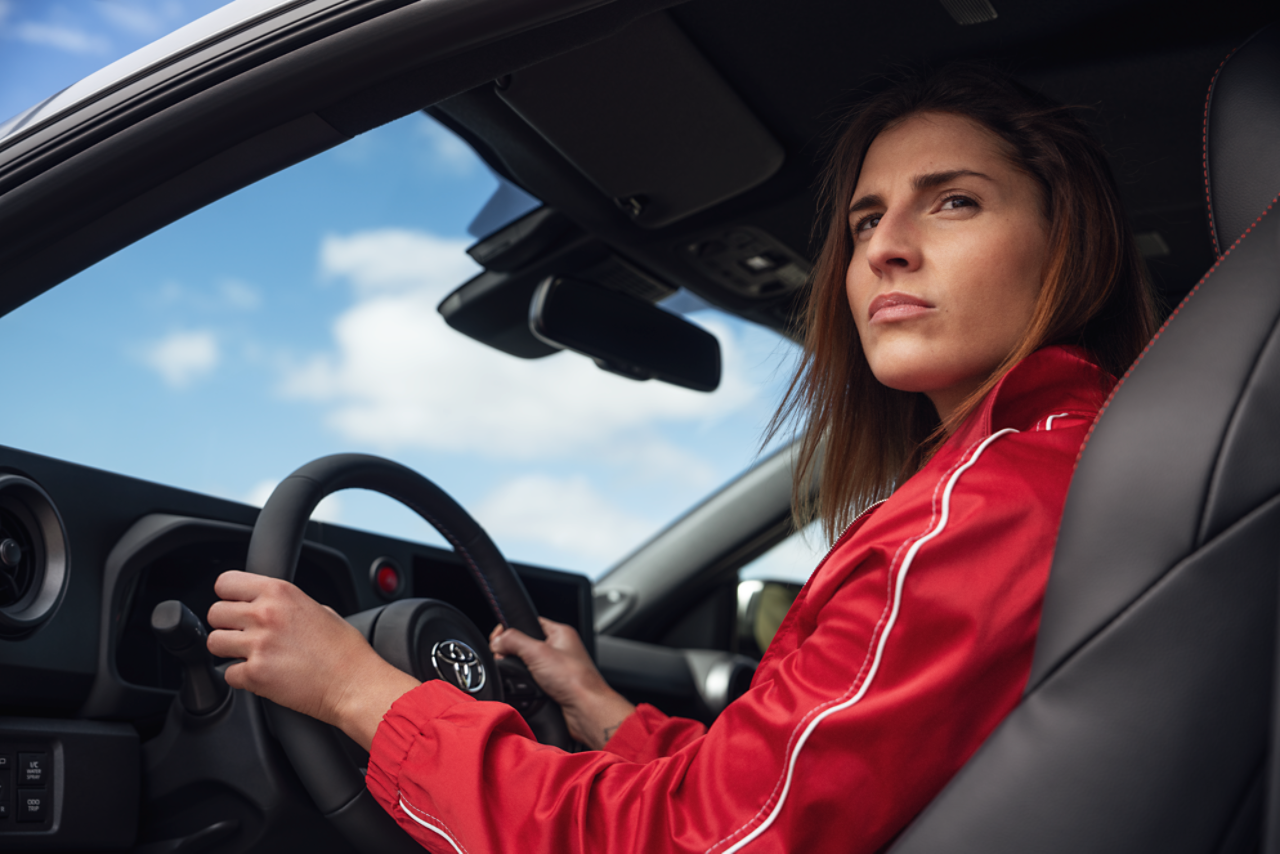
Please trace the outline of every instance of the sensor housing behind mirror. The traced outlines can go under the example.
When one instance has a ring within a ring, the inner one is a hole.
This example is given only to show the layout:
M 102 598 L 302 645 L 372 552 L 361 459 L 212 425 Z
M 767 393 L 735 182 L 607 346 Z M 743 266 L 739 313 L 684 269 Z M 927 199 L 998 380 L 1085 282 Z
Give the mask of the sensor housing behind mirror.
M 722 368 L 719 342 L 714 335 L 677 315 L 661 309 L 648 302 L 588 282 L 551 276 L 538 286 L 530 303 L 529 327 L 535 337 L 553 346 L 574 351 L 591 358 L 602 368 L 636 380 L 655 379 L 699 391 L 710 392 L 718 387 Z

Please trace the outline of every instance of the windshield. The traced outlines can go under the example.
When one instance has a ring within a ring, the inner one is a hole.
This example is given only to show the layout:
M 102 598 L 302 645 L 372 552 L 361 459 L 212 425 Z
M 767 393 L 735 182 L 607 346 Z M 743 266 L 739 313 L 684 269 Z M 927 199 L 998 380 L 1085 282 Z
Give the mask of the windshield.
M 0 320 L 1 353 L 24 369 L 11 375 L 4 441 L 14 447 L 259 505 L 282 477 L 315 456 L 357 450 L 393 457 L 435 480 L 474 514 L 510 558 L 598 575 L 696 501 L 750 465 L 758 456 L 760 436 L 789 375 L 794 346 L 776 334 L 676 295 L 675 301 L 722 342 L 725 368 L 721 387 L 711 395 L 618 377 L 569 352 L 529 361 L 502 354 L 449 328 L 435 308 L 448 293 L 480 270 L 463 250 L 474 240 L 467 232 L 499 184 L 468 146 L 424 114 L 415 114 L 365 135 L 220 201 L 131 246 Z M 385 498 L 346 491 L 323 504 L 319 517 L 396 536 L 439 542 L 421 521 Z

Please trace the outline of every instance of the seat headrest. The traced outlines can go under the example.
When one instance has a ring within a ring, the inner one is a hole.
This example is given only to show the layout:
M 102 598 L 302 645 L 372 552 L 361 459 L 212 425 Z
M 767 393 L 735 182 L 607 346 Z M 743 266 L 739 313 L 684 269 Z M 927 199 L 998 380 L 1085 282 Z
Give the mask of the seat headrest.
M 1205 113 L 1204 166 L 1210 226 L 1216 255 L 1224 254 L 1280 192 L 1280 23 L 1264 28 L 1224 60 L 1210 87 Z

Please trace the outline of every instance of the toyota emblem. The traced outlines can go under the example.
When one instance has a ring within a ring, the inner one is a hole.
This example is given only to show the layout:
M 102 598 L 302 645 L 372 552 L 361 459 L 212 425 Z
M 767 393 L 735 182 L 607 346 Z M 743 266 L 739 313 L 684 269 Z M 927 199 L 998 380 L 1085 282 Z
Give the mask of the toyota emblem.
M 458 640 L 446 640 L 436 643 L 431 652 L 431 659 L 438 676 L 473 695 L 483 689 L 486 681 L 485 669 L 480 658 L 470 646 Z

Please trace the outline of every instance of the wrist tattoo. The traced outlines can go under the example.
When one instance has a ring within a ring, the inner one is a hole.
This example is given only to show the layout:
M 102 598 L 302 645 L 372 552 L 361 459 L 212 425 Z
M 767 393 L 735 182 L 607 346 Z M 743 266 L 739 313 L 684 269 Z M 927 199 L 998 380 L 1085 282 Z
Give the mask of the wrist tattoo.
M 621 722 L 609 727 L 605 727 L 603 731 L 603 742 L 607 743 L 612 736 L 617 731 L 621 724 Z

